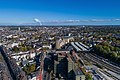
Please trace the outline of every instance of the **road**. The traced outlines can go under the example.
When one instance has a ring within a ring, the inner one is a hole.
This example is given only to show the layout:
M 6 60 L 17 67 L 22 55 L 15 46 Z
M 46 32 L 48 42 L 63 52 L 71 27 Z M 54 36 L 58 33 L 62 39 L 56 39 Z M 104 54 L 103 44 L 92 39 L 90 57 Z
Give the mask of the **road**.
M 4 51 L 2 47 L 0 45 L 0 51 L 5 61 L 6 65 L 7 66 L 12 79 L 12 80 L 16 80 L 16 78 L 10 65 L 10 63 L 7 55 Z
M 42 54 L 43 54 L 41 58 L 40 69 L 39 80 L 47 80 L 47 76 L 45 71 L 44 70 L 44 60 L 46 57 L 46 53 L 43 52 Z
M 49 72 L 44 69 L 43 70 L 43 80 L 50 80 L 51 79 L 50 76 L 51 78 L 50 73 L 47 73 Z M 45 52 L 44 54 L 44 58 L 43 61 L 45 61 L 45 59 L 49 59 L 48 54 L 47 56 Z M 45 67 L 45 64 L 44 65 Z

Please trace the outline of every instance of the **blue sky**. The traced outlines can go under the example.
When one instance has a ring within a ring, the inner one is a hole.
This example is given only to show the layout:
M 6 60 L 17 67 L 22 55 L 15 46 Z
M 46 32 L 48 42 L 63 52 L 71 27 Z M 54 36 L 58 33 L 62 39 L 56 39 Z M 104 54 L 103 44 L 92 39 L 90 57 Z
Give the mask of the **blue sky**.
M 44 24 L 78 24 L 76 25 L 82 24 L 80 25 L 85 24 L 120 24 L 120 0 L 0 0 L 0 23 L 3 24 L 7 23 L 10 24 L 17 24 L 30 23 L 34 23 L 33 19 L 36 18 L 37 18 Z

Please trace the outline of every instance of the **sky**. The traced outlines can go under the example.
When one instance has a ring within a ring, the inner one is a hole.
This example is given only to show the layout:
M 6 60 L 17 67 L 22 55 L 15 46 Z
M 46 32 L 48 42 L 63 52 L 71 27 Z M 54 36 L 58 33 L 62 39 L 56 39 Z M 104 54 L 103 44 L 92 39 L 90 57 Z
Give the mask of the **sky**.
M 88 25 L 86 24 L 93 25 L 112 25 L 120 25 L 120 0 L 0 0 L 0 24 L 28 24 L 35 23 L 34 19 L 38 19 L 42 24 L 46 25 L 50 25 L 50 24 L 54 25 L 55 24 L 60 25 L 64 24 L 71 25 Z

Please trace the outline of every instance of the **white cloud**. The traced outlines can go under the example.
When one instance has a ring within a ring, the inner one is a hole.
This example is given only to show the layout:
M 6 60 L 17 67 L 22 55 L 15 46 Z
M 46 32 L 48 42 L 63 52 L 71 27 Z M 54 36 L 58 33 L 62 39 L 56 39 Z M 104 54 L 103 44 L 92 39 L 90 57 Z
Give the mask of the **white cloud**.
M 115 21 L 120 21 L 120 19 L 115 19 Z
M 91 19 L 87 20 L 56 20 L 48 21 L 44 21 L 42 22 L 55 23 L 76 23 L 85 22 L 83 23 L 88 22 L 109 22 L 116 21 L 120 21 L 120 19 Z

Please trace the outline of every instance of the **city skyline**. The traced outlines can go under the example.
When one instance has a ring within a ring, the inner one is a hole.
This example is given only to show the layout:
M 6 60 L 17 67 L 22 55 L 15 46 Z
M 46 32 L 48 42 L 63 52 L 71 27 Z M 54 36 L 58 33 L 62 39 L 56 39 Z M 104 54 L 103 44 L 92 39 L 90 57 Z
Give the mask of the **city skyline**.
M 119 12 L 120 4 L 119 6 L 120 1 L 118 0 L 114 1 L 114 0 L 93 0 L 72 0 L 67 1 L 63 0 L 58 1 L 54 0 L 50 1 L 46 0 L 42 1 L 43 0 L 24 0 L 15 0 L 11 1 L 7 0 L 1 0 L 0 3 L 0 24 L 19 24 L 17 25 L 26 24 L 35 24 L 34 19 L 35 18 L 39 19 L 42 23 L 44 25 L 81 25 L 116 25 L 120 25 L 120 10 Z

